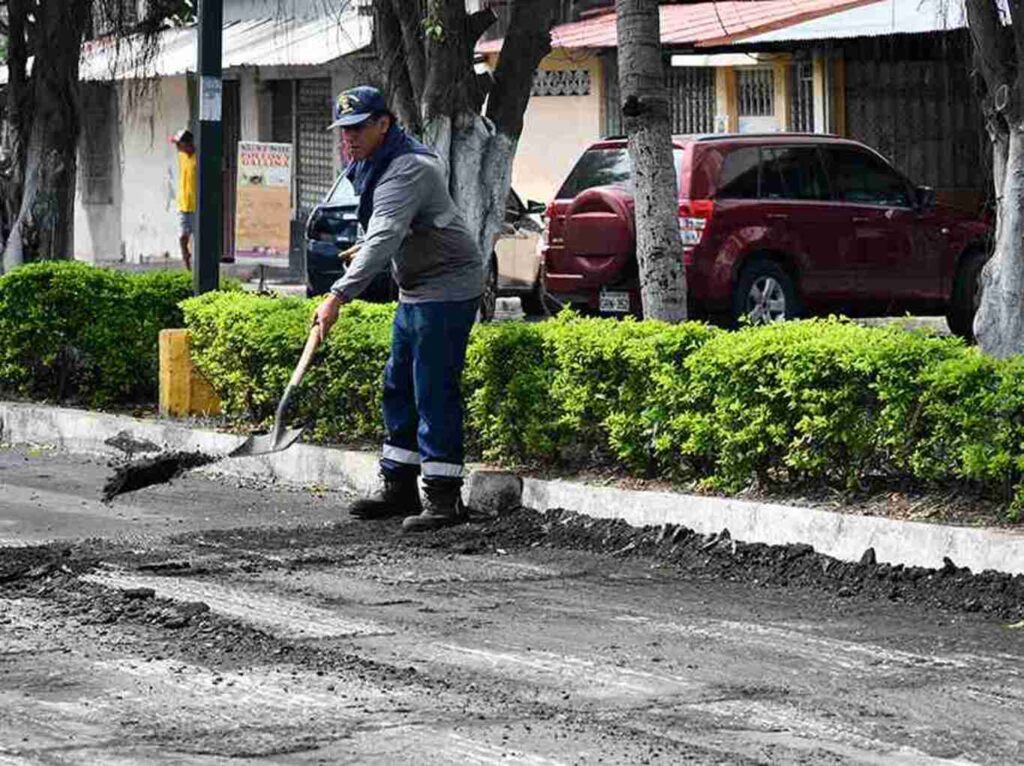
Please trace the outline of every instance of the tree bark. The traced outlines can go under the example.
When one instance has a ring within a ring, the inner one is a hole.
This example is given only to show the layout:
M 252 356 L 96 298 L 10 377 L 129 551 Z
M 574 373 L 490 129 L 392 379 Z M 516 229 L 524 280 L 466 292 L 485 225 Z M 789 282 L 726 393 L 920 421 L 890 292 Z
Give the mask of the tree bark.
M 77 151 L 80 128 L 78 94 L 79 56 L 91 6 L 90 0 L 75 0 L 69 3 L 58 0 L 42 0 L 34 10 L 38 44 L 31 79 L 33 118 L 26 151 L 24 186 L 18 210 L 3 255 L 3 270 L 7 271 L 31 259 L 63 259 L 72 257 L 73 241 L 73 207 L 77 166 Z
M 28 0 L 8 0 L 8 53 L 7 62 L 8 76 L 4 121 L 0 129 L 0 212 L 0 248 L 6 244 L 7 236 L 18 215 L 23 190 L 28 136 L 32 121 L 32 111 L 29 107 L 28 52 L 26 22 L 30 6 Z
M 633 170 L 635 209 L 636 248 L 640 275 L 642 305 L 645 317 L 672 322 L 684 321 L 687 317 L 686 283 L 679 226 L 678 189 L 672 149 L 669 100 L 665 80 L 665 66 L 660 43 L 660 18 L 657 0 L 616 0 L 620 92 L 623 98 L 623 112 Z
M 417 102 L 417 122 L 421 126 L 420 135 L 447 163 L 450 193 L 481 250 L 486 272 L 502 225 L 510 186 L 512 160 L 522 128 L 522 121 L 537 66 L 550 49 L 549 33 L 556 7 L 552 0 L 516 0 L 509 32 L 504 42 L 492 87 L 486 92 L 474 70 L 473 53 L 477 40 L 496 18 L 490 10 L 468 15 L 463 0 L 429 0 L 424 4 L 402 0 L 376 0 L 377 15 L 392 14 L 391 30 L 379 29 L 377 34 L 389 36 L 389 45 L 402 44 L 403 56 L 381 55 L 392 103 L 403 103 L 403 93 L 412 93 Z M 416 124 L 399 114 L 404 124 L 416 133 Z M 480 110 L 486 98 L 486 113 Z
M 979 94 L 993 153 L 993 177 L 996 205 L 996 228 L 993 254 L 981 274 L 981 297 L 973 328 L 975 337 L 982 350 L 991 355 L 1003 358 L 1024 352 L 1024 123 L 1024 72 L 1019 70 L 1019 62 L 1024 62 L 1024 18 L 1017 3 L 1010 3 L 1012 18 L 1012 39 L 1004 29 L 995 0 L 967 0 L 966 5 L 969 29 L 974 42 L 976 74 L 980 82 Z

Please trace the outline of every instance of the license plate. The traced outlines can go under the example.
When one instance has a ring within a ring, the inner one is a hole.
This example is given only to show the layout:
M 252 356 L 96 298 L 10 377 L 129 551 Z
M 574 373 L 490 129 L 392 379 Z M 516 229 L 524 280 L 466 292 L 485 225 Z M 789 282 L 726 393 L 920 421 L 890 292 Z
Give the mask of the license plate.
M 630 310 L 630 293 L 623 291 L 602 291 L 599 296 L 599 309 L 602 312 L 617 313 L 628 313 Z

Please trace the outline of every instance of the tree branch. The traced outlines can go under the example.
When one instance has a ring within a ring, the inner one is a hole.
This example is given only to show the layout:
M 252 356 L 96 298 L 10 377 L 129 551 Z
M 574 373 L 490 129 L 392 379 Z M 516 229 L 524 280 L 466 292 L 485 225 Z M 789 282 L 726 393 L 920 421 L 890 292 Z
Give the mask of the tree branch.
M 509 31 L 503 43 L 494 77 L 494 84 L 489 97 L 487 115 L 494 123 L 498 131 L 517 140 L 523 129 L 523 117 L 531 91 L 535 72 L 540 62 L 550 50 L 550 30 L 553 22 L 556 3 L 552 0 L 515 0 Z
M 470 15 L 467 22 L 468 36 L 468 41 L 474 48 L 481 35 L 497 21 L 497 16 L 491 8 L 486 8 Z
M 414 101 L 418 105 L 422 100 L 426 79 L 426 58 L 422 28 L 424 9 L 422 2 L 413 2 L 409 0 L 391 0 L 392 11 L 400 26 L 406 67 Z
M 421 103 L 424 123 L 428 123 L 436 117 L 444 115 L 452 115 L 473 110 L 479 101 L 473 66 L 473 42 L 468 41 L 468 20 L 463 0 L 430 0 L 429 4 L 433 20 L 441 29 L 440 35 L 427 34 L 426 45 L 427 74 Z
M 408 58 L 404 53 L 404 40 L 400 23 L 391 0 L 377 0 L 374 4 L 374 24 L 378 61 L 381 61 L 386 90 L 389 94 L 393 111 L 406 128 L 416 134 L 420 134 L 422 130 L 419 105 L 419 100 L 413 90 L 406 64 Z
M 1001 86 L 1009 86 L 1015 72 L 1011 71 L 1011 66 L 1015 60 L 1002 26 L 995 0 L 965 0 L 969 31 L 973 40 L 980 71 L 988 88 L 989 93 L 995 95 Z M 1013 21 L 1015 29 L 1020 25 L 1016 16 Z M 1020 44 L 1018 36 L 1018 52 Z

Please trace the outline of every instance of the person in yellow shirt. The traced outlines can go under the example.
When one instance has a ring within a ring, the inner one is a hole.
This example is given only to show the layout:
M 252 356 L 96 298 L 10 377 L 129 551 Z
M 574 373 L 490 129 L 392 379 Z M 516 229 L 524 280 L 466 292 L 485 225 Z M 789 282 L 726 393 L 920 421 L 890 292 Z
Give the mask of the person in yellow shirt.
M 177 148 L 178 168 L 177 209 L 178 207 L 180 234 L 179 241 L 182 258 L 187 269 L 191 270 L 191 241 L 194 229 L 197 194 L 197 159 L 192 132 L 186 128 L 177 132 L 171 140 Z

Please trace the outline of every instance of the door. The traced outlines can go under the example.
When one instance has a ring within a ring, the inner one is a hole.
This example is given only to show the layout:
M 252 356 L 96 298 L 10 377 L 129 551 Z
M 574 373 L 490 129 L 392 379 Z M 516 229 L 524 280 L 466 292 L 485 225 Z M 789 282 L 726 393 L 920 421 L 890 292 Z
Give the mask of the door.
M 911 302 L 916 292 L 939 287 L 941 271 L 930 263 L 926 252 L 914 248 L 916 217 L 911 189 L 907 181 L 880 157 L 864 149 L 834 146 L 826 150 L 829 161 L 830 176 L 835 196 L 847 211 L 853 232 L 851 261 L 856 272 L 857 313 L 891 314 Z
M 297 217 L 304 222 L 312 209 L 324 199 L 332 187 L 335 179 L 334 166 L 334 133 L 326 128 L 331 122 L 332 109 L 331 82 L 329 78 L 304 79 L 297 82 L 295 106 L 296 140 L 296 179 Z
M 774 95 L 775 97 L 774 74 L 773 69 L 765 67 L 736 70 L 736 80 L 738 127 L 740 133 L 756 133 L 777 132 L 780 128 L 775 112 Z
M 759 209 L 767 225 L 766 244 L 773 250 L 785 253 L 796 262 L 801 299 L 808 308 L 844 309 L 856 295 L 856 271 L 850 257 L 850 242 L 853 236 L 847 211 L 834 201 L 819 148 L 812 144 L 788 146 L 764 146 L 761 151 L 762 161 Z

